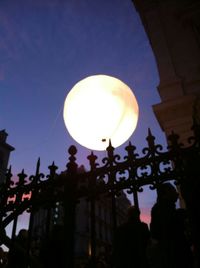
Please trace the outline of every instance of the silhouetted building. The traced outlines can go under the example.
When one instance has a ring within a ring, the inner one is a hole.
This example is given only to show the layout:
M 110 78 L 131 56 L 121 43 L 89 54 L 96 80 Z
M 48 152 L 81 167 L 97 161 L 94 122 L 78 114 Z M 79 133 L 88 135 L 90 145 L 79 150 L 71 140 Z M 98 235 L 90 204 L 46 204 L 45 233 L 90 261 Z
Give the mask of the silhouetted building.
M 6 142 L 7 137 L 8 135 L 5 130 L 1 130 L 0 133 L 0 183 L 4 181 L 4 179 L 8 164 L 10 153 L 10 152 L 14 150 L 14 147 L 13 147 L 7 143 Z
M 134 5 L 139 13 L 146 32 L 156 60 L 160 81 L 158 86 L 158 90 L 161 99 L 161 103 L 154 105 L 153 110 L 163 131 L 168 135 L 173 131 L 180 135 L 181 141 L 185 143 L 187 138 L 192 135 L 191 128 L 193 121 L 193 115 L 199 119 L 200 115 L 200 39 L 200 2 L 197 0 L 133 0 Z
M 102 196 L 101 198 L 96 201 L 96 218 L 95 216 L 96 224 L 97 256 L 101 253 L 102 249 L 111 246 L 113 237 L 112 236 L 113 230 L 111 201 L 110 197 L 106 196 Z M 76 256 L 81 257 L 86 257 L 90 255 L 90 207 L 88 201 L 82 199 L 77 208 L 76 230 L 75 247 Z M 130 206 L 130 202 L 127 198 L 123 191 L 120 196 L 116 199 L 117 217 L 117 224 L 119 225 L 125 221 L 127 208 Z
M 96 250 L 97 256 L 104 252 L 111 247 L 113 236 L 112 238 L 113 231 L 112 216 L 111 199 L 108 195 L 104 195 L 97 199 L 95 203 L 95 214 L 96 236 Z M 86 199 L 82 198 L 76 207 L 76 215 L 75 238 L 75 254 L 76 260 L 81 261 L 87 260 L 91 253 L 91 236 L 90 229 L 91 231 L 90 220 L 90 202 Z M 47 224 L 48 211 L 45 209 L 40 209 L 34 216 L 33 233 L 33 237 L 41 239 L 41 238 L 45 237 L 48 227 L 48 232 L 56 225 L 62 226 L 64 222 L 64 213 L 62 204 L 57 202 L 54 208 L 51 209 L 50 216 L 51 218 L 48 225 Z M 124 192 L 122 192 L 120 196 L 116 198 L 117 223 L 121 224 L 125 221 L 127 209 L 131 204 Z

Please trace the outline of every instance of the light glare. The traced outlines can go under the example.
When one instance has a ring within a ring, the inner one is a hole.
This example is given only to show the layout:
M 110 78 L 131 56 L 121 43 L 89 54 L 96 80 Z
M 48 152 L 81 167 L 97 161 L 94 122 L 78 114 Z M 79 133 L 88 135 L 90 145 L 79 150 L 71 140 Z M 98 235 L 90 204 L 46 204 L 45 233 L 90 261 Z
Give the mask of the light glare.
M 68 94 L 65 100 L 63 115 L 65 124 L 71 136 L 80 144 L 90 149 L 97 150 L 105 150 L 107 147 L 110 139 L 114 147 L 118 147 L 128 139 L 132 134 L 136 127 L 138 119 L 138 105 L 134 95 L 128 86 L 118 79 L 104 75 L 94 75 L 86 78 L 77 83 Z

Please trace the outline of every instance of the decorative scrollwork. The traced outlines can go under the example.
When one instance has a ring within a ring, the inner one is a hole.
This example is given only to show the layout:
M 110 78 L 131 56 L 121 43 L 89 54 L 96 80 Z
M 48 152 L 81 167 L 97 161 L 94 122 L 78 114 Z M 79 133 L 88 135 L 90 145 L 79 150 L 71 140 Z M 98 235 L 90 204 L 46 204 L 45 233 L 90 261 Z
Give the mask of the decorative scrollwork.
M 37 162 L 35 174 L 28 177 L 23 170 L 18 175 L 18 181 L 14 183 L 12 180 L 11 166 L 7 171 L 4 183 L 0 187 L 0 216 L 3 221 L 4 226 L 10 222 L 14 218 L 17 213 L 21 213 L 29 208 L 38 207 L 50 203 L 52 205 L 56 202 L 62 203 L 65 197 L 65 187 L 73 183 L 73 187 L 69 188 L 68 193 L 72 188 L 73 193 L 71 194 L 76 201 L 81 198 L 85 198 L 91 201 L 96 199 L 101 195 L 109 195 L 114 205 L 115 198 L 124 190 L 133 195 L 136 201 L 137 197 L 137 193 L 143 191 L 143 187 L 148 185 L 151 190 L 155 190 L 160 184 L 171 180 L 177 184 L 186 180 L 191 159 L 200 158 L 199 145 L 198 139 L 195 135 L 190 141 L 196 140 L 185 149 L 179 141 L 179 137 L 173 132 L 169 137 L 169 146 L 165 152 L 162 146 L 155 143 L 155 139 L 149 128 L 147 139 L 148 146 L 142 150 L 142 157 L 136 152 L 137 148 L 129 142 L 125 148 L 127 155 L 122 158 L 116 153 L 110 141 L 107 150 L 107 156 L 102 160 L 102 164 L 97 163 L 97 157 L 93 152 L 87 157 L 89 161 L 90 170 L 80 169 L 76 162 L 76 158 L 77 150 L 75 146 L 71 146 L 68 151 L 69 155 L 69 160 L 66 166 L 67 170 L 58 175 L 56 172 L 58 168 L 53 162 L 49 167 L 49 174 L 45 176 L 40 170 L 40 158 Z M 198 128 L 196 135 L 200 133 Z

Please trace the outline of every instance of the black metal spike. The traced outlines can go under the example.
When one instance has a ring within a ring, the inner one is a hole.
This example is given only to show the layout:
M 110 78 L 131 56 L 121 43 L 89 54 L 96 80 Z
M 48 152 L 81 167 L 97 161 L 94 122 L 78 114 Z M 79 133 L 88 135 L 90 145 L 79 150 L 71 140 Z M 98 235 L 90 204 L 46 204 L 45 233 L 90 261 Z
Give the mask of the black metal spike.
M 108 158 L 113 158 L 114 147 L 112 146 L 111 139 L 109 139 L 109 144 L 107 148 L 106 149 L 108 156 Z
M 55 175 L 56 171 L 58 168 L 55 164 L 53 160 L 52 165 L 48 166 L 48 168 L 50 171 L 50 175 L 53 176 Z
M 149 148 L 153 148 L 155 146 L 155 142 L 153 141 L 155 141 L 155 137 L 153 136 L 151 131 L 149 127 L 148 130 L 148 135 L 146 139 L 148 143 L 149 147 Z
M 125 147 L 126 152 L 127 150 L 129 160 L 130 159 L 135 158 L 137 158 L 135 157 L 139 155 L 134 153 L 134 152 L 136 149 L 137 148 L 133 145 L 132 145 L 131 141 L 129 141 L 128 146 Z
M 39 174 L 40 170 L 40 158 L 39 156 L 36 166 L 36 174 Z

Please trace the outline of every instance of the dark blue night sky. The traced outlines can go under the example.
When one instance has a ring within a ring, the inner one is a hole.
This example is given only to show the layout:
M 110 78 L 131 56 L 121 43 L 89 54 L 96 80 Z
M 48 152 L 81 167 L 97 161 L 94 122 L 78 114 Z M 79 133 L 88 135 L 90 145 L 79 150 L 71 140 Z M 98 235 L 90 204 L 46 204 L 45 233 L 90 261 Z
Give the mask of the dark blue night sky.
M 153 54 L 139 17 L 133 5 L 131 0 L 17 0 L 1 0 L 0 5 L 0 129 L 6 129 L 9 135 L 8 142 L 16 148 L 10 159 L 14 174 L 19 173 L 23 167 L 28 174 L 34 172 L 37 158 L 41 158 L 41 170 L 45 172 L 53 160 L 59 167 L 59 171 L 64 170 L 67 160 L 67 148 L 74 143 L 78 148 L 78 163 L 86 164 L 85 158 L 89 154 L 88 150 L 77 145 L 68 134 L 63 122 L 62 111 L 65 97 L 74 84 L 85 77 L 96 74 L 104 74 L 113 76 L 125 82 L 134 92 L 139 104 L 140 112 L 138 126 L 130 141 L 140 149 L 146 145 L 147 128 L 151 126 L 152 132 L 156 135 L 158 143 L 164 143 L 164 136 L 153 114 L 152 105 L 160 102 L 156 88 L 159 82 L 156 66 Z M 148 195 L 141 197 L 144 207 L 152 203 L 146 199 Z M 117 150 L 123 154 L 123 146 Z

